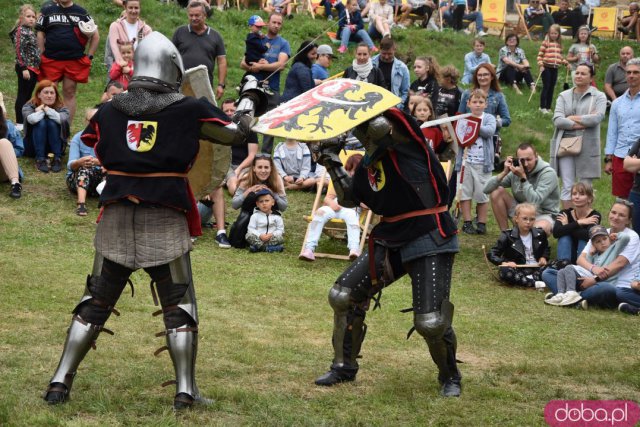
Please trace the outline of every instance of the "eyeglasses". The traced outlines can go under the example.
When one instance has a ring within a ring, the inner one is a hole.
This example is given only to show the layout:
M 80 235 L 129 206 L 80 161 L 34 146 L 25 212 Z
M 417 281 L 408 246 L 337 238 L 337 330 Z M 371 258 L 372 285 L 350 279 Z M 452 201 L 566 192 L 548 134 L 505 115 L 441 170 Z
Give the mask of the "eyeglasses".
M 634 204 L 628 200 L 621 198 L 616 198 L 614 204 L 621 204 L 627 207 L 632 208 L 634 207 Z
M 271 159 L 271 154 L 265 153 L 257 153 L 254 158 L 257 159 Z

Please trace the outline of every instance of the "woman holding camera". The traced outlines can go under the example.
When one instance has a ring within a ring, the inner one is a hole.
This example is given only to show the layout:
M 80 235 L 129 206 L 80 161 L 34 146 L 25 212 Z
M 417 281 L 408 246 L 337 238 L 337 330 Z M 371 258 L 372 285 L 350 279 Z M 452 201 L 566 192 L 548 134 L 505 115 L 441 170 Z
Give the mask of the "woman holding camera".
M 500 81 L 512 87 L 517 94 L 522 95 L 518 85 L 523 79 L 533 92 L 536 88 L 530 71 L 530 66 L 523 49 L 519 47 L 519 37 L 513 33 L 508 33 L 505 39 L 505 45 L 499 51 L 499 59 L 497 72 Z
M 606 108 L 606 95 L 590 85 L 594 75 L 594 68 L 585 62 L 576 66 L 573 88 L 562 92 L 557 98 L 553 121 L 555 129 L 551 142 L 550 155 L 550 164 L 558 173 L 562 180 L 561 195 L 561 201 L 563 209 L 571 207 L 571 189 L 575 180 L 591 184 L 592 180 L 601 176 L 601 161 L 600 124 L 604 117 Z

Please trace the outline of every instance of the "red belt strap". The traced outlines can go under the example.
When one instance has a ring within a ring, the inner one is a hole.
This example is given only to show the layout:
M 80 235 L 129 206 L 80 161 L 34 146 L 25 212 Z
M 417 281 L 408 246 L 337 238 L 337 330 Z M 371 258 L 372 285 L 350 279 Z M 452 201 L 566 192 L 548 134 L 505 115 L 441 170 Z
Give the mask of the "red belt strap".
M 447 205 L 438 206 L 438 207 L 419 210 L 412 211 L 404 213 L 399 215 L 388 217 L 381 217 L 381 222 L 386 222 L 391 223 L 418 216 L 431 215 L 441 213 L 447 211 Z

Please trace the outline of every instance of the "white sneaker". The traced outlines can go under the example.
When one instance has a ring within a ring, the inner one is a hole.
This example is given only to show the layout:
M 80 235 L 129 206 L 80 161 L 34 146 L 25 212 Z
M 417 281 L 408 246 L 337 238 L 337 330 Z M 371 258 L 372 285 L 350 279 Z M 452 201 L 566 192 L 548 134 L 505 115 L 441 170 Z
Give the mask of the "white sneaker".
M 566 292 L 562 300 L 558 305 L 561 306 L 568 306 L 573 305 L 579 302 L 582 298 L 578 292 L 574 291 L 569 291 L 567 292 Z
M 477 34 L 478 37 L 484 37 L 488 35 L 489 34 L 485 32 L 481 30 L 481 32 L 480 30 Z
M 403 29 L 403 30 L 407 28 L 406 26 L 400 23 L 398 24 L 396 24 L 395 27 L 399 29 Z
M 545 290 L 546 286 L 545 282 L 541 281 L 535 281 L 534 285 L 536 290 L 540 292 L 542 292 Z
M 463 33 L 469 35 L 471 34 L 471 31 L 467 29 L 465 29 L 464 28 Z
M 565 295 L 564 293 L 559 293 L 547 299 L 544 302 L 547 304 L 556 306 L 560 304 L 562 302 Z

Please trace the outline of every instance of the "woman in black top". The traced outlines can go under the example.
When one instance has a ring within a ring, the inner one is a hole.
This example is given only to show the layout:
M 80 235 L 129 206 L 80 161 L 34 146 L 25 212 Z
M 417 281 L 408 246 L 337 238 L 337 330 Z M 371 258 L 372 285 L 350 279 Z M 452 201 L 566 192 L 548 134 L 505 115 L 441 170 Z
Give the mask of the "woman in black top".
M 380 69 L 374 66 L 373 66 L 370 55 L 370 50 L 366 43 L 359 43 L 356 49 L 356 58 L 353 60 L 352 65 L 345 70 L 343 77 L 353 79 L 360 81 L 365 81 L 383 87 L 385 86 L 384 82 L 384 78 Z

